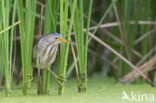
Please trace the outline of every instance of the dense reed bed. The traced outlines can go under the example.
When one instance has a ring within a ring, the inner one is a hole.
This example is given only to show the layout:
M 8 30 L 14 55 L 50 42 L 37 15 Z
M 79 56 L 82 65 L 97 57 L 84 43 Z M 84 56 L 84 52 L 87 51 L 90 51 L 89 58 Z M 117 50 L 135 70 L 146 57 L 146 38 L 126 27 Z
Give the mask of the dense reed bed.
M 18 83 L 22 83 L 23 95 L 29 95 L 32 88 L 33 81 L 31 76 L 34 74 L 34 78 L 38 80 L 37 89 L 37 94 L 49 94 L 51 78 L 50 74 L 47 70 L 33 69 L 32 64 L 32 50 L 35 43 L 41 35 L 56 32 L 60 33 L 64 39 L 68 40 L 72 43 L 61 43 L 58 50 L 56 63 L 51 66 L 51 70 L 55 72 L 62 80 L 60 80 L 62 86 L 59 84 L 57 88 L 59 96 L 65 93 L 66 81 L 62 81 L 77 77 L 77 84 L 78 92 L 87 92 L 87 78 L 92 76 L 97 72 L 105 77 L 114 77 L 117 82 L 128 83 L 136 81 L 142 81 L 144 79 L 153 86 L 156 79 L 155 66 L 156 60 L 155 53 L 156 47 L 155 24 L 156 26 L 155 18 L 156 12 L 155 14 L 156 7 L 154 6 L 155 0 L 143 0 L 139 1 L 133 0 L 1 0 L 0 3 L 0 71 L 0 89 L 5 90 L 5 95 L 8 96 L 13 88 L 11 88 L 12 80 L 17 80 Z M 141 79 L 137 78 L 142 76 Z

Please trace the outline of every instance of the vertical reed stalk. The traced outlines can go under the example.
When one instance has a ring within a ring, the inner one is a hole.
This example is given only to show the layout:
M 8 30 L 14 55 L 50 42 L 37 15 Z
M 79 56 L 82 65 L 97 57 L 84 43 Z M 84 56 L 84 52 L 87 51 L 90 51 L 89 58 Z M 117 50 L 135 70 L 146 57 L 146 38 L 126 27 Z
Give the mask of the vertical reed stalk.
M 69 27 L 67 27 L 68 17 L 68 7 L 69 3 L 68 0 L 66 0 L 64 3 L 64 0 L 60 0 L 60 33 L 63 37 L 64 38 L 68 39 L 69 40 L 70 40 L 70 36 L 72 29 L 72 28 L 74 17 L 75 10 L 76 6 L 77 0 L 74 0 L 71 6 L 71 11 L 70 22 Z M 67 62 L 68 56 L 69 44 L 63 44 L 63 42 L 60 46 L 60 62 L 58 70 L 58 75 L 64 79 L 65 79 L 66 74 Z M 64 94 L 64 86 L 64 81 L 60 81 L 63 85 L 63 86 L 60 86 L 59 84 L 58 89 L 59 87 L 58 93 L 59 95 Z M 68 35 L 65 34 L 68 33 Z
M 86 29 L 86 34 L 84 35 L 83 31 L 84 27 L 83 12 L 83 2 L 84 1 L 80 0 L 79 5 L 79 9 L 77 4 L 77 6 L 75 15 L 74 24 L 75 40 L 76 38 L 77 49 L 79 61 L 80 73 L 80 85 L 78 86 L 79 88 L 79 92 L 86 92 L 87 88 L 87 56 L 88 40 L 88 36 L 90 21 L 91 12 L 92 4 L 92 0 L 90 0 L 89 4 L 88 15 L 88 19 L 86 28 L 87 30 Z
M 9 71 L 10 71 L 8 66 L 9 64 L 9 59 L 8 54 L 9 56 L 9 49 L 8 51 L 9 47 L 8 46 L 9 42 L 8 40 L 9 38 L 8 34 L 9 35 L 8 31 L 3 33 L 2 47 L 4 66 L 5 80 L 5 95 L 8 96 L 11 88 L 10 87 L 10 77 L 12 77 L 8 74 L 10 74 Z M 2 20 L 3 24 L 1 24 L 2 26 L 2 28 L 6 28 L 9 24 L 9 4 L 8 2 L 10 1 L 6 0 L 8 1 L 1 0 L 1 3 L 0 3 L 2 7 Z
M 23 91 L 24 95 L 27 95 L 29 92 L 28 88 L 31 86 L 30 76 L 31 74 L 31 67 L 32 51 L 33 40 L 34 32 L 35 19 L 36 11 L 36 2 L 38 1 L 34 0 L 26 0 L 25 3 L 22 1 L 24 0 L 19 0 L 18 3 L 18 17 L 21 22 L 20 27 L 19 25 L 20 29 L 20 37 L 21 47 L 22 63 L 22 68 L 23 84 Z M 24 14 L 24 9 L 25 7 L 25 12 Z M 23 4 L 24 4 L 26 5 L 24 6 Z
M 44 34 L 47 34 L 52 32 L 56 32 L 56 30 L 58 19 L 59 3 L 59 1 L 57 0 L 46 0 L 45 16 L 44 25 Z M 46 68 L 43 72 L 43 78 L 41 84 L 42 82 L 41 91 L 42 89 L 41 93 L 44 94 L 48 94 L 49 92 L 49 86 L 50 76 L 50 72 L 46 71 L 48 70 Z
M 3 40 L 3 35 L 0 35 L 0 48 L 2 48 L 0 51 L 0 69 L 1 67 L 0 72 L 0 80 L 2 79 L 3 75 L 3 68 L 2 70 L 3 66 L 3 49 L 2 51 L 3 47 L 3 44 L 2 46 Z M 2 12 L 1 9 L 2 11 L 2 7 L 1 4 L 2 6 L 2 1 L 0 1 L 0 32 L 2 29 L 2 21 L 3 23 L 2 18 Z M 0 86 L 1 86 L 1 82 L 0 81 Z
M 68 12 L 68 0 L 66 0 L 64 3 L 64 0 L 60 0 L 60 34 L 64 37 L 62 38 L 66 38 L 67 26 Z M 65 59 L 65 49 L 67 48 L 67 44 L 60 44 L 60 56 L 59 60 L 58 73 L 59 76 L 62 76 L 62 78 L 65 78 L 65 72 L 64 72 L 66 69 L 66 65 L 65 67 L 67 60 L 67 56 Z M 59 87 L 58 92 L 59 95 L 64 94 L 64 86 L 63 86 L 58 85 L 58 89 Z M 64 85 L 64 82 L 62 81 L 60 82 Z M 65 11 L 64 9 L 65 7 Z
M 84 88 L 87 88 L 87 59 L 88 45 L 88 36 L 90 25 L 91 14 L 92 8 L 92 2 L 94 1 L 90 0 L 89 4 L 88 15 L 86 28 L 86 32 L 84 37 L 85 37 L 84 41 L 85 39 L 85 47 L 84 54 L 85 52 L 84 56 L 85 54 L 84 58 L 85 62 L 84 60 L 84 71 L 82 71 L 86 74 L 85 77 L 86 75 L 84 83 L 82 82 L 84 85 L 84 87 L 82 87 L 81 91 L 84 92 L 82 91 L 83 89 L 85 93 L 86 90 Z M 82 74 L 83 74 L 83 73 L 82 72 Z M 81 76 L 81 78 L 82 78 L 82 77 Z M 82 80 L 81 79 L 81 81 L 82 81 Z
M 3 59 L 4 68 L 5 78 L 5 95 L 8 96 L 11 91 L 11 74 L 12 58 L 12 48 L 13 36 L 14 24 L 11 29 L 11 33 L 10 34 L 8 30 L 4 32 L 1 36 L 2 37 L 1 42 L 2 49 L 1 54 L 1 59 Z M 9 4 L 11 4 L 11 1 L 7 0 L 1 0 L 0 3 L 1 9 L 0 7 L 2 14 L 0 14 L 0 28 L 6 29 L 9 25 L 9 22 L 12 22 L 13 25 L 15 21 L 15 19 L 16 6 L 17 0 L 14 0 L 12 15 L 10 15 L 11 11 L 11 6 L 13 6 Z M 12 21 L 9 20 L 10 16 L 12 16 Z
M 140 16 L 140 19 L 143 20 L 149 20 L 149 16 L 150 10 L 149 11 L 150 7 L 150 1 L 152 0 L 147 0 L 143 1 L 140 1 L 140 7 L 142 7 L 140 14 L 139 12 Z M 142 55 L 146 55 L 148 47 L 148 38 L 145 38 L 145 39 L 141 41 L 141 53 Z M 141 33 L 142 35 L 146 33 L 147 31 L 148 33 L 148 25 L 141 25 Z
M 129 44 L 129 39 L 131 38 L 129 34 L 131 34 L 129 32 L 130 26 L 129 28 L 130 13 L 129 14 L 130 10 L 131 0 L 125 0 L 127 1 L 122 1 L 122 5 L 123 3 L 122 7 L 124 8 L 122 12 L 123 14 L 123 20 L 121 19 L 120 18 L 121 22 L 122 24 L 123 22 L 123 26 L 122 30 L 124 33 L 124 34 L 126 41 L 123 41 L 128 44 Z M 124 62 L 120 60 L 120 73 L 121 71 L 120 76 L 123 75 L 124 75 L 130 71 L 130 67 Z M 129 45 L 127 45 L 128 52 L 125 50 L 126 46 L 122 46 L 120 49 L 122 53 L 123 51 L 123 55 L 124 55 L 126 58 L 127 56 L 130 61 L 129 51 L 130 53 L 129 49 Z M 120 15 L 119 13 L 118 15 Z M 125 68 L 127 69 L 124 69 Z
M 106 11 L 97 25 L 93 32 L 94 35 L 100 27 L 100 26 L 105 19 L 106 17 L 112 9 L 112 8 L 117 1 L 118 0 L 114 0 L 110 5 Z M 71 72 L 74 68 L 74 62 L 73 62 L 67 74 L 68 74 L 69 77 L 70 73 L 73 73 Z M 89 43 L 90 43 L 92 39 L 91 37 L 89 38 L 85 37 L 89 40 L 87 40 L 88 42 L 87 47 Z M 88 17 L 87 19 L 89 20 Z M 77 59 L 78 61 L 78 56 Z M 86 65 L 87 67 L 87 62 Z M 86 8 L 88 8 L 87 6 Z M 84 6 L 85 6 L 85 5 L 84 4 Z M 88 12 L 89 12 L 89 11 L 88 10 Z M 89 15 L 89 14 L 88 13 L 88 15 Z M 75 18 L 76 20 L 76 17 Z M 74 27 L 75 29 L 75 26 Z M 76 30 L 75 31 L 76 33 Z M 88 34 L 88 33 L 87 32 L 87 34 Z M 86 36 L 87 36 L 87 35 L 86 34 Z M 86 43 L 85 44 L 86 46 Z M 77 49 L 78 49 L 78 48 L 77 47 Z M 87 57 L 86 58 L 87 60 Z

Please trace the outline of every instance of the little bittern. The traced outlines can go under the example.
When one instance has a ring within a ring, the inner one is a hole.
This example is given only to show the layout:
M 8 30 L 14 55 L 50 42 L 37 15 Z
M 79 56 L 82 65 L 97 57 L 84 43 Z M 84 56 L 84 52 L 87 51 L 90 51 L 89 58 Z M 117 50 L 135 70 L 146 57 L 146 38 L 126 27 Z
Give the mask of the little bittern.
M 62 85 L 59 80 L 60 79 L 61 79 L 60 77 L 55 74 L 55 73 L 50 70 L 50 66 L 52 65 L 55 60 L 57 53 L 58 47 L 61 42 L 65 42 L 68 43 L 70 42 L 62 38 L 62 36 L 58 33 L 54 32 L 56 33 L 52 33 L 44 35 L 41 37 L 40 38 L 37 43 L 34 47 L 33 50 L 33 54 L 32 59 L 33 57 L 33 64 L 32 62 L 33 67 L 35 67 L 39 69 L 47 69 L 56 79 L 60 85 Z

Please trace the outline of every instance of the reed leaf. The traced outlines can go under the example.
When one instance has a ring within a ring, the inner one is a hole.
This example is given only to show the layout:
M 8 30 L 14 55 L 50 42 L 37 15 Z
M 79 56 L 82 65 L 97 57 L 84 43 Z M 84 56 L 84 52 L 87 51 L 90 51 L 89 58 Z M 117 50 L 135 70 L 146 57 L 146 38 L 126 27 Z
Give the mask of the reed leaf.
M 22 68 L 23 84 L 23 91 L 24 95 L 30 94 L 29 93 L 29 89 L 27 88 L 30 88 L 31 84 L 30 82 L 31 68 L 32 50 L 33 40 L 34 33 L 35 19 L 36 9 L 36 5 L 37 1 L 35 0 L 31 0 L 25 1 L 25 6 L 23 4 L 24 4 L 22 0 L 19 0 L 18 3 L 18 17 L 21 22 L 20 27 L 19 25 L 20 29 L 20 36 L 21 48 L 22 64 Z M 25 13 L 23 12 L 24 6 L 25 8 Z
M 44 23 L 44 34 L 53 33 L 51 32 L 56 32 L 56 30 L 58 19 L 58 15 L 59 1 L 55 0 L 46 0 L 45 16 Z M 44 94 L 48 94 L 49 92 L 50 75 L 50 74 L 51 73 L 46 70 L 44 70 L 43 73 L 43 78 L 41 84 L 42 84 L 41 89 L 41 93 Z
M 71 6 L 72 9 L 71 10 L 70 23 L 67 31 L 67 25 L 66 27 L 68 20 L 68 7 L 69 3 L 68 0 L 65 1 L 65 4 L 63 0 L 60 0 L 60 32 L 64 38 L 65 38 L 68 40 L 72 39 L 70 37 L 70 36 L 72 29 L 72 27 L 74 19 L 74 15 L 76 6 L 77 0 L 74 0 Z M 69 44 L 61 44 L 60 47 L 60 57 L 59 62 L 60 62 L 58 70 L 58 75 L 62 77 L 64 79 L 65 79 L 67 66 L 68 53 L 69 49 Z M 60 86 L 59 84 L 58 89 L 59 87 L 58 93 L 59 95 L 64 94 L 64 86 L 64 81 L 61 81 L 61 82 L 63 85 L 63 86 Z M 66 33 L 68 34 L 66 38 L 66 34 Z M 65 7 L 65 11 L 64 9 Z
M 3 60 L 2 65 L 4 65 L 5 81 L 5 95 L 8 96 L 9 96 L 9 95 L 11 91 L 11 82 L 12 78 L 11 77 L 12 61 L 12 50 L 13 34 L 14 26 L 17 24 L 14 24 L 15 20 L 16 6 L 17 0 L 14 0 L 13 7 L 13 10 L 12 19 L 9 19 L 11 10 L 11 6 L 13 5 L 9 5 L 11 4 L 11 1 L 7 0 L 1 0 L 0 2 L 2 13 L 2 15 L 0 17 L 0 25 L 1 25 L 0 27 L 4 29 L 0 32 L 2 34 L 1 37 L 1 49 L 2 47 L 1 56 L 1 60 Z M 12 22 L 12 26 L 9 26 L 9 22 Z M 11 33 L 9 33 L 9 29 L 11 28 Z

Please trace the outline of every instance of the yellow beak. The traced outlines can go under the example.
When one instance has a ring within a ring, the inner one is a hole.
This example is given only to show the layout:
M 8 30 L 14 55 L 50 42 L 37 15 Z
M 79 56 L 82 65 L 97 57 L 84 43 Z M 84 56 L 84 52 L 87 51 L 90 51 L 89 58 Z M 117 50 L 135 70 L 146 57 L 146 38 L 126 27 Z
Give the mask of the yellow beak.
M 57 37 L 57 40 L 61 42 L 69 43 L 71 42 L 62 38 Z

